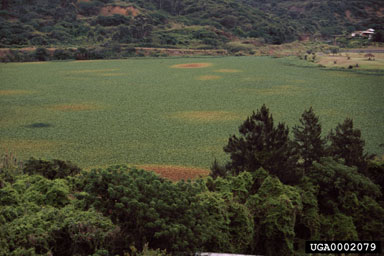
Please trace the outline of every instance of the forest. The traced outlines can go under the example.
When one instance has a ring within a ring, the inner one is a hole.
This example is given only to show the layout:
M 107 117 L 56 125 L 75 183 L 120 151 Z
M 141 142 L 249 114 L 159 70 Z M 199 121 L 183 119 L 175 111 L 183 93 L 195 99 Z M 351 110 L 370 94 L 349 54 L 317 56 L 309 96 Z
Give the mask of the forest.
M 261 43 L 280 44 L 297 40 L 302 36 L 327 40 L 332 39 L 334 35 L 347 35 L 353 31 L 367 29 L 384 30 L 384 11 L 380 0 L 342 0 L 338 1 L 324 0 L 320 1 L 308 0 L 304 1 L 292 0 L 208 0 L 152 0 L 148 1 L 136 0 L 98 0 L 86 1 L 64 0 L 1 0 L 0 5 L 0 47 L 24 47 L 28 46 L 53 47 L 82 47 L 94 45 L 109 47 L 113 44 L 127 44 L 133 46 L 213 49 L 227 47 L 228 42 L 237 38 L 257 38 Z
M 3 155 L 0 176 L 0 255 L 189 255 L 203 251 L 267 255 L 304 255 L 304 242 L 310 240 L 357 240 L 384 241 L 384 162 L 380 157 L 367 154 L 364 149 L 364 142 L 359 129 L 354 127 L 353 119 L 346 118 L 325 136 L 319 118 L 311 107 L 303 112 L 299 121 L 291 130 L 283 123 L 276 124 L 267 106 L 263 105 L 239 126 L 238 133 L 230 136 L 223 149 L 228 155 L 228 161 L 223 163 L 213 160 L 210 176 L 191 181 L 171 182 L 151 172 L 120 165 L 86 171 L 67 161 L 38 159 L 32 158 L 23 162 L 9 154 Z

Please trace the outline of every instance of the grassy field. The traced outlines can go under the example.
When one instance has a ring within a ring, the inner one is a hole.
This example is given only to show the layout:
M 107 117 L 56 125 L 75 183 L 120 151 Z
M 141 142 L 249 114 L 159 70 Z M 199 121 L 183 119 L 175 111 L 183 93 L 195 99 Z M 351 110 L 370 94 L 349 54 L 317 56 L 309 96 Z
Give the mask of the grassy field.
M 302 112 L 312 106 L 320 118 L 325 133 L 348 117 L 354 118 L 355 126 L 361 129 L 369 152 L 383 154 L 378 144 L 384 143 L 384 73 L 362 74 L 355 71 L 328 70 L 309 66 L 303 62 L 291 59 L 275 59 L 267 57 L 226 57 L 222 58 L 199 58 L 141 59 L 0 64 L 0 152 L 12 151 L 22 159 L 31 157 L 69 160 L 85 168 L 125 163 L 152 168 L 166 169 L 175 166 L 175 171 L 185 171 L 184 167 L 196 167 L 200 174 L 209 167 L 215 157 L 222 161 L 226 157 L 222 149 L 231 134 L 237 133 L 237 129 L 244 119 L 264 103 L 270 108 L 276 122 L 285 122 L 291 127 L 297 123 Z
M 319 57 L 319 61 L 317 63 L 327 67 L 336 68 L 347 68 L 351 66 L 356 69 L 356 65 L 358 65 L 357 69 L 374 70 L 384 70 L 384 53 L 373 53 L 373 57 L 367 57 L 365 53 L 342 53 L 335 55 L 330 54 L 328 55 L 324 55 Z

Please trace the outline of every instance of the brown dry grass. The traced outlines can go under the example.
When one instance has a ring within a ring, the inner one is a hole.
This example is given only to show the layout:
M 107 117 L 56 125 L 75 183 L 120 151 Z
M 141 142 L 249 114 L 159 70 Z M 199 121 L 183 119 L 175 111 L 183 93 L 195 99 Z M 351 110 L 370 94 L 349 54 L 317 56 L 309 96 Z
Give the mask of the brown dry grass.
M 330 55 L 320 56 L 317 63 L 327 67 L 338 67 L 338 68 L 342 67 L 347 68 L 351 65 L 355 68 L 357 63 L 360 69 L 384 69 L 384 53 L 374 53 L 374 60 L 368 60 L 368 57 L 365 57 L 365 53 L 344 53 L 337 55 Z
M 0 90 L 0 96 L 11 95 L 29 94 L 33 92 L 26 90 Z
M 50 106 L 49 108 L 53 110 L 64 111 L 79 111 L 96 110 L 101 108 L 101 107 L 95 104 L 57 104 L 59 105 Z
M 196 79 L 199 80 L 203 80 L 201 81 L 210 80 L 217 80 L 221 78 L 220 76 L 212 75 L 202 75 L 204 76 L 200 76 Z
M 180 119 L 185 121 L 198 122 L 210 122 L 227 121 L 240 120 L 244 117 L 239 114 L 233 112 L 223 111 L 186 111 L 184 112 L 177 112 L 173 114 L 170 115 L 171 118 Z
M 188 63 L 186 64 L 179 64 L 171 66 L 171 68 L 203 68 L 212 66 L 212 63 Z
M 172 165 L 139 165 L 141 166 L 137 166 L 137 168 L 146 170 L 151 171 L 153 171 L 158 174 L 162 177 L 171 180 L 171 181 L 190 180 L 198 178 L 201 176 L 208 176 L 210 172 L 209 170 L 195 167 L 178 166 Z
M 220 70 L 215 70 L 215 72 L 226 73 L 235 73 L 242 72 L 241 70 L 235 69 L 218 69 Z

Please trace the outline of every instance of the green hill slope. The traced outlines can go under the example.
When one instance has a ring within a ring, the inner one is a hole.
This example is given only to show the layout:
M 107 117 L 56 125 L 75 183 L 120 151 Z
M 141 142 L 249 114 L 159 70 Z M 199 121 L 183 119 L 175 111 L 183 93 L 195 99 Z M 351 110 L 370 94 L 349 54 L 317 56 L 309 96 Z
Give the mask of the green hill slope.
M 249 37 L 258 38 L 263 42 L 277 44 L 293 41 L 304 35 L 316 36 L 326 38 L 336 34 L 340 34 L 370 27 L 377 29 L 383 29 L 384 19 L 384 7 L 380 4 L 381 0 L 341 0 L 337 1 L 323 0 L 243 0 L 239 1 L 231 0 L 101 0 L 2 0 L 0 14 L 0 47 L 19 46 L 60 46 L 101 45 L 113 43 L 120 43 L 145 46 L 179 47 L 198 48 L 219 48 L 232 39 Z

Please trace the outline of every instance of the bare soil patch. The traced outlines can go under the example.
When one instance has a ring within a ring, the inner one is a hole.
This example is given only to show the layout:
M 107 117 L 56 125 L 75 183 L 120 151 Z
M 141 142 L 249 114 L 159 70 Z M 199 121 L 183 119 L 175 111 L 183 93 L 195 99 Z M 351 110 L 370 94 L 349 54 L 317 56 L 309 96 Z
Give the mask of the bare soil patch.
M 107 6 L 100 9 L 100 15 L 107 16 L 112 16 L 116 14 L 127 16 L 131 16 L 135 17 L 141 12 L 135 8 L 131 6 L 130 7 L 114 6 Z
M 171 68 L 204 68 L 212 66 L 212 63 L 188 63 L 186 64 L 179 64 L 171 66 Z
M 172 118 L 188 121 L 195 122 L 208 122 L 227 121 L 240 120 L 244 117 L 239 114 L 233 112 L 225 111 L 187 111 L 183 112 L 177 112 L 169 116 Z
M 139 165 L 138 168 L 150 171 L 153 171 L 158 174 L 162 177 L 171 180 L 171 181 L 190 180 L 198 178 L 201 176 L 208 176 L 210 172 L 209 170 L 195 167 L 178 166 L 172 165 Z
M 202 75 L 204 76 L 200 76 L 196 79 L 199 80 L 204 80 L 202 81 L 209 80 L 217 80 L 221 78 L 220 76 L 212 75 Z
M 345 13 L 347 20 L 351 22 L 356 22 L 356 20 L 354 19 L 350 10 L 346 10 Z

